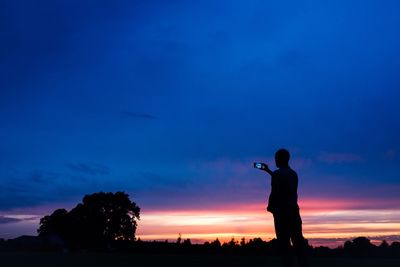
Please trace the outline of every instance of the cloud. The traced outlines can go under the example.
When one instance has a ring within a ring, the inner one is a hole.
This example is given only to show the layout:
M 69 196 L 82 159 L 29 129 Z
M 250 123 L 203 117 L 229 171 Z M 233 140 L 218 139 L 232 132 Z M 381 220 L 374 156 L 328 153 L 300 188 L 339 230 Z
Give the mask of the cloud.
M 17 222 L 21 221 L 21 219 L 9 217 L 1 216 L 0 214 L 0 224 L 14 223 Z
M 77 163 L 66 163 L 67 167 L 72 170 L 78 172 L 85 174 L 92 175 L 108 175 L 110 172 L 108 167 L 103 165 L 97 164 Z
M 33 206 L 51 199 L 50 200 L 61 195 L 59 194 L 54 195 L 50 193 L 55 189 L 51 187 L 57 183 L 60 174 L 38 170 L 27 172 L 15 171 L 7 173 L 3 173 L 0 177 L 1 182 L 0 187 L 0 210 L 8 210 L 16 207 Z
M 47 172 L 39 170 L 35 170 L 30 173 L 27 179 L 33 183 L 34 183 L 40 184 L 49 183 L 49 181 L 53 181 L 58 178 L 59 174 L 50 172 Z
M 125 118 L 138 119 L 147 119 L 152 120 L 157 119 L 156 117 L 151 114 L 145 113 L 139 113 L 128 111 L 123 111 L 122 113 Z
M 376 196 L 369 196 L 369 195 L 358 197 L 354 197 L 348 196 L 340 198 L 336 198 L 328 195 L 329 196 L 307 197 L 301 198 L 299 201 L 300 207 L 308 212 L 327 212 L 355 210 L 364 211 L 371 210 L 375 210 L 384 213 L 391 210 L 396 210 L 399 206 L 400 201 L 397 199 L 392 197 L 387 199 L 383 199 Z M 357 216 L 354 213 L 353 216 Z M 380 217 L 381 220 L 384 217 Z M 397 217 L 400 213 L 396 215 Z
M 28 221 L 33 221 L 41 218 L 39 216 L 27 215 L 0 215 L 0 224 L 17 223 L 17 222 Z
M 87 179 L 78 179 L 74 176 L 40 170 L 36 170 L 27 172 L 22 171 L 18 171 L 6 173 L 2 173 L 0 168 L 0 181 L 2 181 L 0 185 L 0 211 L 9 211 L 17 208 L 32 207 L 49 203 L 56 203 L 70 200 L 87 193 L 93 190 L 94 184 Z
M 352 153 L 337 153 L 325 152 L 321 152 L 318 157 L 318 160 L 330 164 L 335 164 L 352 163 L 359 162 L 363 161 L 363 158 L 359 155 Z

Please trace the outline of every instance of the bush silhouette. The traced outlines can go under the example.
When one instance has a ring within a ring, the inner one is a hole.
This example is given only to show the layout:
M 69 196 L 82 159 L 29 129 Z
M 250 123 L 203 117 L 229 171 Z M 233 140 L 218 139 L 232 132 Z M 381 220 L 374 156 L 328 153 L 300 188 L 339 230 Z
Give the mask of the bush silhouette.
M 370 240 L 368 238 L 364 237 L 358 237 L 350 241 L 346 241 L 344 245 L 344 250 L 349 254 L 353 256 L 371 256 L 375 254 L 376 250 L 375 251 L 376 246 L 372 244 Z

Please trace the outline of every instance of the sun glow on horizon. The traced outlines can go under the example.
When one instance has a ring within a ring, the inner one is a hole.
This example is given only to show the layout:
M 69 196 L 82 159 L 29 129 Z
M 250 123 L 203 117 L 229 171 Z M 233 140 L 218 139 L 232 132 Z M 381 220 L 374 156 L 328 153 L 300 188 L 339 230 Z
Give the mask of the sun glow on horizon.
M 195 242 L 200 243 L 207 241 L 212 241 L 218 238 L 222 242 L 227 242 L 233 238 L 237 240 L 244 239 L 261 238 L 267 241 L 275 238 L 272 214 L 266 212 L 264 203 L 252 203 L 247 205 L 220 207 L 214 210 L 199 209 L 150 211 L 143 213 L 136 236 L 142 240 L 164 240 L 175 241 L 181 233 L 182 238 L 188 238 Z M 303 234 L 309 241 L 311 245 L 321 245 L 336 247 L 345 240 L 360 236 L 373 237 L 400 237 L 400 209 L 370 209 L 360 208 L 355 201 L 347 201 L 335 202 L 319 199 L 312 200 L 304 200 L 301 212 L 303 223 Z
M 265 203 L 243 203 L 203 208 L 169 209 L 159 209 L 142 207 L 136 235 L 139 239 L 150 241 L 154 240 L 175 242 L 181 233 L 182 239 L 190 239 L 194 243 L 201 243 L 214 241 L 218 238 L 221 242 L 228 242 L 233 238 L 238 241 L 243 238 L 247 240 L 255 238 L 261 238 L 267 242 L 275 237 L 273 215 L 265 210 Z M 400 207 L 399 203 L 386 200 L 380 202 L 376 200 L 345 200 L 335 201 L 327 199 L 303 199 L 300 203 L 303 226 L 303 233 L 311 245 L 316 246 L 320 245 L 334 247 L 341 245 L 346 241 L 361 236 L 369 237 L 372 242 L 378 243 L 384 239 L 388 241 L 400 241 Z M 42 215 L 34 214 L 23 214 L 16 211 L 8 213 L 0 213 L 1 217 L 17 219 L 15 223 L 2 224 L 1 238 L 13 238 L 12 232 L 22 234 L 30 233 L 35 234 L 39 224 L 39 220 Z

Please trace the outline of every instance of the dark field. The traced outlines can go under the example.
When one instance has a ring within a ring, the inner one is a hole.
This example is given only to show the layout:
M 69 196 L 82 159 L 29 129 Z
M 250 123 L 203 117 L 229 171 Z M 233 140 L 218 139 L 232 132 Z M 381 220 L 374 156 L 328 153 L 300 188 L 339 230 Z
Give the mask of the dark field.
M 27 253 L 17 252 L 0 252 L 0 266 L 4 267 L 13 266 L 41 266 L 39 267 L 88 266 L 103 267 L 110 266 L 141 266 L 145 267 L 158 266 L 202 266 L 206 267 L 217 266 L 277 266 L 281 266 L 279 259 L 275 257 L 259 256 L 211 255 L 176 255 L 154 254 L 103 253 L 65 253 L 43 252 L 34 253 L 32 252 Z M 311 260 L 311 267 L 332 267 L 337 266 L 342 267 L 371 266 L 400 266 L 400 259 L 367 259 L 345 258 L 315 258 Z

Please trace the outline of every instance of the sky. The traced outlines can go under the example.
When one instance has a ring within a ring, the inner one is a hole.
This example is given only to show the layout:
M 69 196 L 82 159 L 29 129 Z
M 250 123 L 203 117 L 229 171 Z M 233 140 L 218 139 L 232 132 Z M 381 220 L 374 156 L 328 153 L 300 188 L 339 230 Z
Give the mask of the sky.
M 305 236 L 311 243 L 333 246 L 352 237 L 367 236 L 374 240 L 400 241 L 400 181 L 398 171 L 400 160 L 400 77 L 398 73 L 400 66 L 400 3 L 394 0 L 380 1 L 365 0 L 345 1 L 155 1 L 91 1 L 87 0 L 49 1 L 2 0 L 0 6 L 0 237 L 7 239 L 23 235 L 35 235 L 40 218 L 58 208 L 71 209 L 81 201 L 84 195 L 101 191 L 110 192 L 125 191 L 141 209 L 141 219 L 138 223 L 137 236 L 145 240 L 187 238 L 200 241 L 219 239 L 262 237 L 267 240 L 274 238 L 272 215 L 265 210 L 271 178 L 252 167 L 253 161 L 262 161 L 274 168 L 274 152 L 281 147 L 287 148 L 291 154 L 291 165 L 299 174 L 299 199 Z

